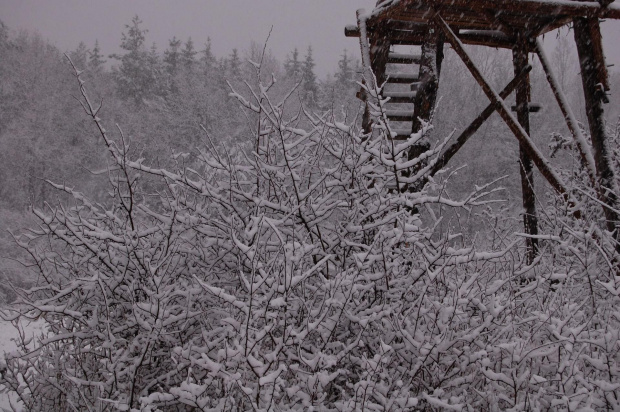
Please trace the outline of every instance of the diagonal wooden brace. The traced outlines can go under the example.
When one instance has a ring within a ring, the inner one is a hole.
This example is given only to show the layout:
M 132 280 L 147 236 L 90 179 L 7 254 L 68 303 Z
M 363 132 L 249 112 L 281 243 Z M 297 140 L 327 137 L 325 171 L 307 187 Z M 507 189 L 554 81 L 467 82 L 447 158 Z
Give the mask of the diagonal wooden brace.
M 486 80 L 480 71 L 465 50 L 462 43 L 456 36 L 449 26 L 437 12 L 434 18 L 438 27 L 444 32 L 446 39 L 451 45 L 479 84 L 491 102 L 495 105 L 495 109 L 510 129 L 543 176 L 556 191 L 563 195 L 568 196 L 568 191 L 558 175 L 554 172 L 548 161 L 544 157 L 536 148 L 528 135 L 511 113 L 509 108 L 499 95 Z
M 546 56 L 543 49 L 540 40 L 537 40 L 536 47 L 536 52 L 542 67 L 555 98 L 566 122 L 567 126 L 575 141 L 583 163 L 586 165 L 586 169 L 588 173 L 592 187 L 597 187 L 595 161 L 585 138 L 581 132 L 575 116 L 568 103 L 568 100 L 559 86 L 556 77 L 551 68 L 551 65 Z
M 484 123 L 495 111 L 497 106 L 495 103 L 491 103 L 483 110 L 461 134 L 452 145 L 447 148 L 437 161 L 429 173 L 430 176 L 434 176 L 437 172 L 447 165 L 450 160 L 468 140 Z M 506 99 L 527 76 L 532 69 L 532 65 L 528 65 L 512 80 L 508 84 L 499 94 L 500 98 Z

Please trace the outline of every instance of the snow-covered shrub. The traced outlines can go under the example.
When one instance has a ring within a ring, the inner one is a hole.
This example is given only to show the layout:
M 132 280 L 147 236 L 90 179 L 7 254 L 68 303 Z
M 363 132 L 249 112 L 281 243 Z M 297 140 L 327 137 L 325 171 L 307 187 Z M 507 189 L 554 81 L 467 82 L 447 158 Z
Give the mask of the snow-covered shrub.
M 433 179 L 420 194 L 399 189 L 427 174 L 442 143 L 412 161 L 404 156 L 424 131 L 403 142 L 390 141 L 381 101 L 373 107 L 374 133 L 365 136 L 354 127 L 337 122 L 331 114 L 315 115 L 301 111 L 287 118 L 287 99 L 277 104 L 269 98 L 270 83 L 232 94 L 246 111 L 251 137 L 249 147 L 222 147 L 209 140 L 193 164 L 185 164 L 186 155 L 176 153 L 177 169 L 167 170 L 147 165 L 149 161 L 131 158 L 124 135 L 115 142 L 105 130 L 81 83 L 82 104 L 101 134 L 113 162 L 109 169 L 112 199 L 109 204 L 95 204 L 65 185 L 54 185 L 75 198 L 73 207 L 59 205 L 35 212 L 40 226 L 19 238 L 19 244 L 31 254 L 32 268 L 40 278 L 37 286 L 25 292 L 6 317 L 44 318 L 49 331 L 37 341 L 23 340 L 18 351 L 7 355 L 0 384 L 17 394 L 27 410 L 162 410 L 307 410 L 362 411 L 612 409 L 618 406 L 618 292 L 608 254 L 608 234 L 567 218 L 560 208 L 549 213 L 538 260 L 525 267 L 520 237 L 507 232 L 490 211 L 481 211 L 491 224 L 478 244 L 464 245 L 458 235 L 440 232 L 440 206 L 471 209 L 492 202 L 490 185 L 476 189 L 464 200 L 451 200 Z M 402 171 L 420 165 L 417 175 L 403 178 Z

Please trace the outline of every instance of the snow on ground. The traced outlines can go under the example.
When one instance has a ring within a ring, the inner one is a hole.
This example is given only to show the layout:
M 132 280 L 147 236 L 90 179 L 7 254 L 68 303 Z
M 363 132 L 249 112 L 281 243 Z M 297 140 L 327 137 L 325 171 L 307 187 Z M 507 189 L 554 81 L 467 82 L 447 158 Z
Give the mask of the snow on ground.
M 0 320 L 0 359 L 4 359 L 4 354 L 12 351 L 16 349 L 16 345 L 14 341 L 18 336 L 16 329 L 8 322 Z M 23 325 L 26 337 L 38 335 L 41 333 L 43 325 L 42 321 L 29 323 L 24 321 Z M 14 395 L 10 399 L 8 394 L 0 394 L 0 411 L 4 409 L 11 411 L 9 399 L 13 400 L 13 405 L 17 407 Z

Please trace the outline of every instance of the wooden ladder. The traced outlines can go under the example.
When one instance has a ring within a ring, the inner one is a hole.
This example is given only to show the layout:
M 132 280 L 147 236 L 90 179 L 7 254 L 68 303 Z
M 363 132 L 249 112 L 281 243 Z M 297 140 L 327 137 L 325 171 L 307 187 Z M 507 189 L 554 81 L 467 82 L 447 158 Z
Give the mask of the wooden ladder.
M 384 89 L 390 88 L 389 92 L 384 90 L 381 97 L 389 99 L 386 105 L 386 116 L 390 122 L 391 128 L 396 134 L 395 140 L 405 140 L 410 137 L 412 130 L 412 122 L 414 118 L 414 108 L 413 104 L 420 84 L 418 73 L 403 73 L 399 68 L 415 65 L 418 72 L 421 58 L 421 54 L 406 54 L 393 52 L 389 52 L 387 62 L 386 74 L 387 80 Z M 398 123 L 398 125 L 393 125 L 393 123 Z

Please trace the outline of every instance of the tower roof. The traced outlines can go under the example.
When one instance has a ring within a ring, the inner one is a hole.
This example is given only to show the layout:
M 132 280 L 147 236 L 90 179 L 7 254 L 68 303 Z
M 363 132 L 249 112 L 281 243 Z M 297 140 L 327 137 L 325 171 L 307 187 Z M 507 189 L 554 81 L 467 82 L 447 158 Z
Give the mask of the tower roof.
M 465 43 L 501 47 L 512 47 L 517 34 L 522 34 L 530 38 L 534 38 L 565 25 L 577 17 L 594 17 L 612 19 L 620 19 L 620 6 L 608 0 L 591 1 L 551 0 L 386 0 L 379 3 L 375 9 L 367 16 L 366 23 L 369 32 L 380 30 L 389 37 L 391 44 L 420 44 L 427 21 L 439 12 L 443 18 Z M 355 36 L 355 27 L 348 27 L 347 35 Z

